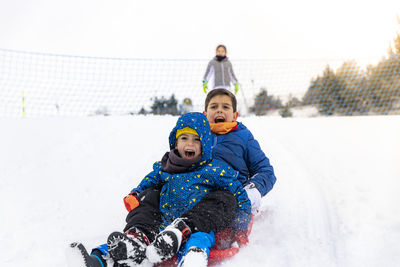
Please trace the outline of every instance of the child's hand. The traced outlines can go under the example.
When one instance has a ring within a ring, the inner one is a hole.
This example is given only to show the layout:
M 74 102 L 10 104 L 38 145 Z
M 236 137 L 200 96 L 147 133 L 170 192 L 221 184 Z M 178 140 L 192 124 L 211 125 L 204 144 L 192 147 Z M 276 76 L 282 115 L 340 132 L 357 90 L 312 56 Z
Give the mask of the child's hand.
M 129 212 L 138 207 L 140 203 L 139 201 L 137 192 L 131 192 L 128 196 L 124 197 L 124 203 L 127 210 Z
M 237 83 L 234 84 L 235 88 L 235 95 L 236 95 L 239 89 L 239 84 Z
M 203 81 L 203 89 L 204 93 L 207 93 L 208 86 L 208 82 L 207 81 Z

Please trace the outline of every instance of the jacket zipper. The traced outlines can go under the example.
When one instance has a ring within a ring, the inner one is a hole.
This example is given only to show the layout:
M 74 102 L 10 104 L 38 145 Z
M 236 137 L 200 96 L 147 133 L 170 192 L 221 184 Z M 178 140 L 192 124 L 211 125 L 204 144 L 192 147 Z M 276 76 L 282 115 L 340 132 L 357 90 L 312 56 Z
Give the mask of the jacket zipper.
M 224 76 L 224 62 L 221 62 L 222 77 L 222 85 L 225 85 Z

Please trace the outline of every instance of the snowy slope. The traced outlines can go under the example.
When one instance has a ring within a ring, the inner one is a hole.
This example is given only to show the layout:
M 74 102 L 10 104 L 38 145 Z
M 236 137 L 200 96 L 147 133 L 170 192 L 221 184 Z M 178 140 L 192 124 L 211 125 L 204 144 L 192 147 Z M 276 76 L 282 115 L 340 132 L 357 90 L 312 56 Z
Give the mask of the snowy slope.
M 278 180 L 276 186 L 263 200 L 261 213 L 256 217 L 249 245 L 231 260 L 221 266 L 243 266 L 251 262 L 253 266 L 309 266 L 400 266 L 400 137 L 400 117 L 389 116 L 385 117 L 372 117 L 292 119 L 283 119 L 275 117 L 253 117 L 241 119 L 252 131 L 273 164 Z M 73 241 L 80 241 L 89 247 L 103 243 L 109 232 L 122 229 L 126 213 L 121 199 L 150 170 L 154 161 L 159 159 L 168 148 L 168 134 L 176 121 L 176 117 L 127 117 L 54 118 L 42 119 L 0 119 L 0 266 L 66 266 L 64 252 L 67 244 Z

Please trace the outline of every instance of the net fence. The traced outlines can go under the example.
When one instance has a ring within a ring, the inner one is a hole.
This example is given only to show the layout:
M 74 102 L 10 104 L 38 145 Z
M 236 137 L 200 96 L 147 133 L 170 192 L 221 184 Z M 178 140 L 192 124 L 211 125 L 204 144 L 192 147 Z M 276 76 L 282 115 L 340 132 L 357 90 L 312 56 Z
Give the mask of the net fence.
M 209 59 L 141 59 L 88 57 L 38 53 L 0 49 L 0 117 L 30 117 L 153 114 L 171 114 L 176 115 L 190 111 L 203 111 L 205 95 L 202 88 L 202 79 Z M 231 60 L 235 73 L 239 80 L 240 88 L 237 95 L 239 115 L 276 115 L 284 117 L 297 116 L 362 115 L 381 114 L 400 114 L 400 54 L 392 54 L 375 65 L 362 68 L 358 61 L 328 60 L 319 59 Z

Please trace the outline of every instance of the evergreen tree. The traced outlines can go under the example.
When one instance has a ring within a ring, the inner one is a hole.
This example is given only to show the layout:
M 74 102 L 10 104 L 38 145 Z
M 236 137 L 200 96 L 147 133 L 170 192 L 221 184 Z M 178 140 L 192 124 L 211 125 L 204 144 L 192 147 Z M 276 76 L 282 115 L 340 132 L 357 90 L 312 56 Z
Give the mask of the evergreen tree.
M 304 97 L 302 101 L 304 105 L 313 105 L 318 107 L 320 114 L 325 115 L 333 115 L 336 111 L 341 113 L 341 109 L 344 104 L 342 93 L 345 89 L 345 83 L 341 79 L 337 77 L 333 70 L 329 67 L 328 65 L 324 71 L 322 78 L 318 76 L 315 80 L 312 80 L 311 84 Z
M 155 97 L 153 101 L 153 103 L 151 107 L 151 113 L 157 115 L 162 114 L 162 110 L 164 109 L 164 97 L 163 97 L 160 99 L 157 98 L 159 97 Z
M 344 86 L 344 88 L 339 92 L 341 96 L 340 99 L 343 102 L 337 103 L 336 113 L 344 115 L 365 114 L 368 110 L 363 99 L 363 93 L 366 88 L 366 75 L 362 72 L 360 68 L 355 61 L 348 61 L 343 64 L 336 72 L 336 77 L 341 81 Z
M 380 61 L 377 66 L 369 68 L 368 90 L 370 93 L 368 99 L 368 104 L 372 107 L 374 112 L 380 114 L 388 114 L 400 100 L 400 34 L 398 31 L 393 41 L 393 47 L 389 45 L 389 54 L 388 58 L 385 58 Z M 400 25 L 400 18 L 397 17 L 398 24 Z
M 284 105 L 281 109 L 279 113 L 280 113 L 281 117 L 285 118 L 288 117 L 292 117 L 293 115 L 293 114 L 290 109 L 290 105 L 288 103 Z
M 138 114 L 142 115 L 146 115 L 147 113 L 147 112 L 144 107 L 142 107 L 139 112 Z
M 396 36 L 393 41 L 393 53 L 396 54 L 400 54 L 400 34 L 398 31 L 396 35 Z M 398 16 L 397 19 L 399 26 L 400 24 L 400 19 Z
M 290 107 L 297 107 L 302 105 L 302 103 L 297 97 L 293 97 L 290 93 L 289 97 L 289 101 L 288 99 L 287 105 Z
M 178 108 L 177 103 L 178 105 L 177 99 L 176 101 L 175 97 L 173 93 L 169 100 L 167 100 L 165 104 L 166 106 L 166 113 L 169 114 L 175 115 L 179 115 Z
M 311 84 L 303 98 L 303 105 L 313 105 L 318 107 L 321 114 L 327 115 L 338 114 L 343 115 L 366 114 L 370 112 L 374 114 L 387 114 L 398 107 L 400 100 L 400 33 L 397 34 L 393 41 L 393 47 L 390 45 L 388 50 L 389 56 L 383 59 L 375 66 L 369 65 L 365 73 L 361 70 L 354 61 L 347 61 L 335 72 L 327 66 L 322 75 L 312 80 Z M 400 25 L 399 17 L 398 21 Z
M 163 95 L 160 99 L 157 97 L 154 98 L 153 103 L 151 107 L 151 113 L 157 115 L 171 114 L 172 115 L 179 115 L 177 104 L 177 100 L 175 98 L 174 93 L 169 99 L 165 99 Z
M 400 96 L 400 86 L 399 82 L 400 78 L 400 53 L 397 54 L 393 54 L 388 57 L 383 59 L 379 62 L 377 66 L 371 67 L 368 69 L 368 73 L 367 90 L 368 94 L 364 97 L 370 107 L 374 113 L 383 114 L 387 114 L 393 108 L 393 104 L 399 100 Z
M 249 108 L 250 112 L 253 113 L 258 116 L 267 114 L 268 111 L 279 109 L 282 107 L 282 103 L 280 99 L 275 97 L 272 95 L 268 95 L 268 93 L 266 89 L 262 88 L 260 92 L 256 95 L 254 104 L 253 106 Z

